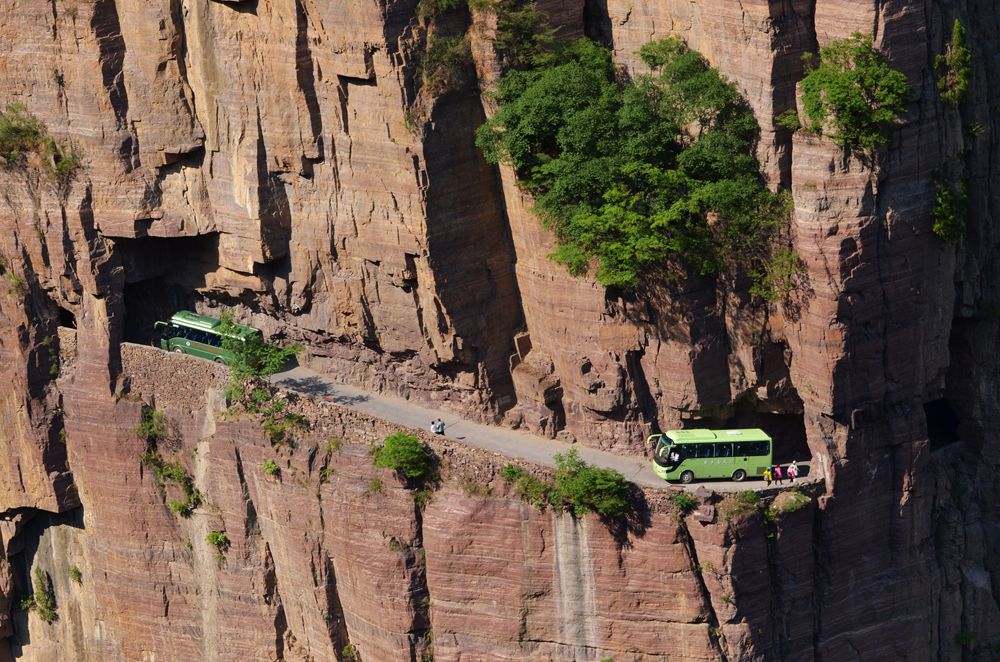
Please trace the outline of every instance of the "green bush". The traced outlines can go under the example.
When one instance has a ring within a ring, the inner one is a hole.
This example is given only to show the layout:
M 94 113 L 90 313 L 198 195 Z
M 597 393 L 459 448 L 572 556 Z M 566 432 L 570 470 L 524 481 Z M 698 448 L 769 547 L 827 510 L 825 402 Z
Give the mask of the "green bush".
M 670 497 L 673 504 L 681 514 L 685 514 L 689 513 L 695 509 L 697 505 L 697 499 L 687 492 L 682 491 L 675 494 Z
M 35 167 L 39 168 L 54 182 L 61 188 L 68 186 L 80 166 L 79 158 L 71 146 L 59 144 L 47 134 L 45 126 L 20 103 L 7 104 L 5 111 L 0 114 L 0 169 L 22 171 Z
M 820 50 L 820 65 L 808 72 L 802 82 L 804 109 L 812 131 L 821 133 L 829 127 L 833 130 L 830 136 L 838 145 L 870 152 L 890 140 L 895 126 L 906 109 L 911 93 L 911 89 L 904 74 L 889 67 L 886 58 L 873 48 L 871 36 L 855 33 L 851 38 L 836 41 Z
M 22 275 L 13 271 L 9 270 L 4 273 L 4 276 L 8 283 L 7 291 L 10 294 L 22 295 L 26 293 L 27 289 L 27 285 Z
M 423 17 L 428 18 L 444 12 L 451 11 L 466 5 L 466 0 L 420 0 L 417 5 L 417 15 Z
M 57 619 L 57 609 L 50 577 L 41 567 L 36 566 L 33 575 L 33 583 L 34 591 L 33 595 L 22 602 L 22 608 L 32 608 L 38 617 L 47 623 L 51 623 Z
M 502 70 L 525 69 L 541 64 L 551 56 L 556 42 L 554 30 L 549 23 L 547 15 L 539 11 L 534 2 L 523 2 L 519 0 L 469 0 L 470 7 L 496 14 L 496 26 L 493 45 Z
M 957 18 L 953 25 L 952 35 L 944 53 L 935 57 L 935 67 L 943 70 L 937 82 L 938 87 L 942 99 L 953 106 L 957 106 L 963 101 L 968 90 L 971 78 L 971 51 L 967 45 L 965 28 Z
M 431 478 L 434 470 L 434 463 L 431 450 L 414 435 L 398 432 L 385 438 L 383 445 L 375 450 L 374 457 L 374 466 L 392 469 L 404 478 L 418 483 Z
M 225 310 L 221 312 L 219 329 L 222 339 L 223 349 L 231 352 L 234 358 L 229 366 L 234 383 L 248 377 L 269 375 L 280 371 L 289 360 L 299 353 L 300 347 L 294 344 L 286 347 L 281 347 L 265 342 L 259 333 L 255 333 L 238 340 L 237 324 L 229 311 Z
M 383 493 L 383 484 L 380 477 L 375 477 L 370 479 L 363 494 L 367 497 L 369 497 Z
M 620 473 L 614 470 L 592 466 L 581 459 L 574 448 L 564 454 L 556 454 L 555 492 L 558 499 L 576 515 L 580 516 L 588 512 L 593 512 L 609 519 L 625 515 L 631 510 L 628 483 Z
M 353 643 L 346 643 L 341 652 L 341 656 L 345 662 L 358 662 L 358 654 L 356 648 Z
M 82 584 L 82 570 L 76 565 L 72 565 L 69 571 L 70 580 L 77 584 Z
M 780 495 L 775 501 L 773 508 L 775 512 L 783 514 L 795 512 L 808 506 L 812 501 L 810 497 L 794 488 L 784 495 Z
M 439 95 L 460 88 L 467 79 L 472 63 L 472 56 L 468 35 L 456 36 L 438 36 L 432 35 L 428 42 L 426 54 L 422 63 L 424 83 L 432 94 Z
M 719 510 L 725 520 L 729 520 L 753 513 L 759 510 L 761 503 L 759 494 L 751 490 L 746 490 L 734 495 L 727 495 L 719 505 Z
M 230 546 L 230 541 L 227 535 L 223 531 L 213 530 L 206 536 L 207 543 L 213 546 L 221 553 L 226 552 Z
M 154 446 L 167 437 L 167 422 L 165 413 L 149 405 L 144 404 L 141 409 L 141 424 L 134 429 L 135 434 L 149 443 Z
M 786 297 L 794 290 L 799 279 L 805 275 L 805 267 L 799 255 L 788 248 L 782 248 L 773 252 L 772 256 L 764 265 L 763 271 L 755 271 L 750 274 L 752 283 L 750 289 L 751 293 L 767 301 L 774 302 Z
M 802 127 L 801 121 L 799 117 L 798 112 L 795 108 L 791 108 L 778 115 L 775 119 L 775 123 L 779 126 L 794 132 L 798 130 Z
M 967 186 L 964 181 L 958 183 L 957 187 L 945 178 L 940 177 L 935 179 L 936 194 L 934 206 L 932 210 L 932 231 L 943 240 L 948 243 L 957 243 L 963 234 L 967 223 L 968 211 L 968 195 Z
M 644 270 L 673 263 L 703 275 L 741 268 L 767 254 L 769 238 L 788 215 L 787 201 L 769 192 L 761 181 L 753 148 L 759 127 L 742 97 L 703 58 L 674 37 L 644 45 L 639 54 L 656 74 L 618 82 L 610 51 L 584 38 L 557 45 L 529 71 L 510 71 L 501 78 L 495 96 L 499 104 L 498 113 L 477 132 L 477 142 L 488 161 L 512 164 L 523 187 L 536 198 L 535 210 L 556 236 L 558 246 L 552 257 L 577 275 L 587 274 L 596 264 L 596 277 L 604 286 L 636 287 Z
M 165 462 L 157 452 L 151 450 L 143 453 L 140 458 L 141 465 L 151 470 L 158 486 L 162 488 L 167 481 L 175 483 L 182 489 L 184 496 L 184 501 L 171 500 L 168 504 L 168 509 L 186 518 L 205 501 L 201 491 L 194 487 L 193 479 L 183 466 L 175 462 Z
M 522 469 L 512 464 L 506 464 L 501 470 L 501 475 L 505 481 L 511 485 L 513 493 L 523 501 L 541 510 L 553 504 L 553 498 L 554 486 L 552 482 L 539 479 Z
M 281 471 L 280 468 L 274 460 L 269 459 L 261 464 L 261 468 L 264 473 L 269 476 L 274 477 L 278 477 Z

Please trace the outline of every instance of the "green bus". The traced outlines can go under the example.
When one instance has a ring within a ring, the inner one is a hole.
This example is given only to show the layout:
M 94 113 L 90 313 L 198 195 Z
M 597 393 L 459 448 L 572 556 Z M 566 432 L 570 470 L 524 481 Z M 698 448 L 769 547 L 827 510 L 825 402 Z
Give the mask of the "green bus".
M 169 322 L 157 321 L 153 326 L 160 334 L 159 345 L 163 350 L 188 354 L 228 365 L 235 358 L 231 352 L 223 348 L 223 337 L 220 331 L 221 319 L 186 311 L 179 311 L 170 318 Z M 252 327 L 236 325 L 237 334 L 230 336 L 243 343 L 251 336 L 260 334 L 259 330 Z
M 772 439 L 761 429 L 737 429 L 725 430 L 691 429 L 669 431 L 663 434 L 652 435 L 646 440 L 653 448 L 652 468 L 657 475 L 665 480 L 689 483 L 696 479 L 730 479 L 743 482 L 748 476 L 759 477 L 772 462 Z

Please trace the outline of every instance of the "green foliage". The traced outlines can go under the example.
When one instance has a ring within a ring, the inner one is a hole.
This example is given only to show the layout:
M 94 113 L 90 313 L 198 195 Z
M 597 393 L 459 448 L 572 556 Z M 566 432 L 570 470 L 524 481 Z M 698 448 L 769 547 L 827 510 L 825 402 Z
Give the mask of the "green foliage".
M 953 25 L 952 35 L 944 53 L 935 57 L 935 67 L 943 70 L 938 79 L 937 84 L 942 100 L 954 106 L 958 106 L 963 101 L 968 90 L 971 78 L 971 51 L 967 45 L 965 28 L 957 18 Z
M 686 514 L 694 510 L 697 505 L 697 500 L 692 495 L 687 492 L 682 491 L 676 493 L 670 497 L 671 501 L 673 504 L 681 514 Z
M 618 471 L 592 466 L 581 459 L 574 448 L 564 454 L 556 454 L 555 494 L 560 501 L 578 517 L 590 511 L 607 518 L 613 518 L 625 515 L 631 510 L 628 482 Z
M 57 619 L 57 609 L 50 576 L 40 567 L 36 566 L 33 573 L 33 585 L 34 591 L 33 595 L 22 603 L 22 608 L 32 608 L 38 617 L 47 623 L 51 623 Z
M 539 479 L 522 469 L 511 464 L 506 464 L 501 471 L 501 475 L 507 483 L 511 484 L 513 492 L 517 497 L 535 507 L 543 510 L 548 506 L 553 504 L 552 498 L 554 486 L 551 482 Z
M 332 453 L 339 452 L 343 445 L 343 439 L 340 437 L 332 437 L 326 440 L 325 447 L 326 453 Z
M 786 247 L 774 251 L 771 257 L 764 265 L 763 271 L 755 271 L 751 273 L 752 284 L 750 288 L 751 293 L 767 301 L 774 302 L 786 297 L 794 290 L 797 282 L 805 273 L 805 267 L 799 255 Z
M 932 231 L 945 242 L 953 244 L 958 242 L 965 230 L 968 214 L 968 192 L 966 183 L 962 181 L 958 183 L 957 187 L 945 178 L 939 176 L 935 181 L 936 190 L 935 203 L 932 212 Z
M 9 294 L 15 294 L 21 296 L 25 294 L 27 289 L 26 283 L 22 275 L 13 271 L 8 270 L 4 274 L 5 279 L 8 281 L 8 287 L 7 289 Z
M 46 174 L 48 178 L 62 188 L 68 187 L 80 166 L 79 158 L 71 146 L 59 144 L 47 134 L 45 126 L 20 103 L 7 104 L 5 111 L 0 114 L 0 169 L 11 171 L 26 171 L 30 168 L 37 168 Z
M 353 643 L 346 643 L 341 652 L 341 656 L 344 662 L 357 662 L 359 658 L 356 648 Z
M 775 119 L 775 123 L 779 126 L 787 129 L 793 132 L 799 130 L 802 126 L 797 109 L 791 108 L 778 115 Z
M 380 477 L 375 477 L 370 479 L 363 494 L 368 497 L 383 493 L 383 484 Z
M 429 39 L 425 56 L 422 63 L 424 84 L 435 97 L 457 89 L 467 80 L 472 62 L 470 43 L 467 35 L 453 36 L 440 36 L 432 35 Z
M 166 438 L 168 430 L 166 416 L 164 412 L 149 405 L 144 404 L 141 409 L 141 422 L 134 430 L 135 434 L 149 443 L 154 446 L 158 443 Z
M 171 500 L 167 505 L 170 510 L 184 517 L 189 517 L 195 509 L 203 505 L 204 499 L 202 493 L 194 485 L 193 479 L 183 466 L 176 462 L 165 462 L 159 454 L 151 449 L 141 454 L 140 461 L 141 465 L 151 470 L 158 486 L 163 487 L 166 482 L 173 482 L 181 488 L 184 496 L 184 501 Z
M 288 361 L 300 352 L 300 347 L 296 345 L 281 347 L 264 342 L 262 337 L 258 332 L 239 339 L 237 325 L 230 312 L 224 310 L 220 316 L 221 323 L 219 327 L 223 349 L 231 352 L 234 358 L 229 367 L 234 382 L 253 376 L 261 376 L 273 374 L 281 370 Z
M 797 488 L 793 488 L 777 498 L 771 509 L 777 514 L 785 514 L 795 512 L 808 506 L 812 501 L 810 497 L 802 493 Z
M 274 477 L 278 477 L 281 472 L 280 468 L 274 460 L 269 459 L 261 464 L 261 468 L 264 473 L 269 476 Z
M 556 44 L 555 33 L 544 13 L 540 12 L 534 2 L 524 2 L 520 0 L 469 0 L 470 7 L 495 14 L 497 26 L 493 44 L 501 68 L 505 71 L 512 69 L 526 69 L 543 63 L 551 56 Z
M 434 462 L 432 451 L 414 435 L 398 432 L 385 438 L 384 444 L 376 449 L 373 457 L 375 466 L 392 469 L 402 477 L 419 483 L 432 477 L 434 470 Z
M 82 570 L 76 565 L 72 565 L 69 571 L 70 580 L 77 584 L 82 584 Z
M 335 474 L 335 469 L 331 467 L 323 467 L 319 473 L 320 483 L 323 484 L 327 482 L 331 476 Z
M 973 633 L 966 631 L 961 631 L 955 635 L 955 642 L 959 645 L 967 648 L 972 646 L 975 636 Z
M 221 553 L 225 553 L 230 548 L 230 541 L 227 535 L 223 531 L 213 530 L 206 537 L 207 542 L 214 547 Z
M 54 379 L 58 377 L 60 368 L 60 358 L 57 337 L 48 336 L 42 340 L 41 344 L 47 351 L 49 362 L 49 374 Z
M 433 495 L 432 491 L 428 489 L 420 489 L 413 492 L 414 503 L 418 509 L 423 510 L 430 501 Z
M 753 150 L 758 128 L 750 110 L 740 96 L 702 57 L 673 37 L 645 45 L 639 53 L 655 74 L 619 83 L 609 51 L 584 38 L 558 45 L 528 71 L 511 71 L 502 77 L 495 95 L 500 109 L 477 133 L 477 142 L 488 161 L 512 164 L 522 186 L 536 198 L 535 210 L 556 235 L 558 246 L 552 257 L 577 275 L 587 274 L 596 263 L 596 278 L 605 286 L 636 287 L 644 270 L 672 261 L 705 276 L 744 266 L 766 253 L 769 236 L 787 217 L 787 204 L 763 187 Z
M 751 514 L 759 509 L 761 504 L 759 495 L 755 492 L 751 490 L 744 490 L 735 495 L 727 495 L 719 505 L 719 510 L 725 520 L 729 520 Z
M 281 407 L 272 407 L 265 413 L 264 428 L 272 445 L 286 444 L 294 448 L 294 432 L 308 430 L 310 426 L 308 421 L 303 415 L 295 413 L 282 413 L 283 403 Z
M 463 492 L 466 496 L 484 499 L 492 496 L 493 490 L 491 486 L 484 484 L 472 479 L 464 479 L 461 483 L 461 487 Z
M 420 0 L 417 5 L 417 15 L 421 17 L 427 18 L 462 7 L 466 4 L 466 0 Z
M 812 130 L 819 133 L 832 129 L 831 138 L 839 145 L 871 152 L 879 145 L 889 142 L 895 126 L 906 109 L 912 91 L 904 74 L 889 67 L 886 58 L 873 48 L 871 36 L 855 33 L 852 37 L 834 42 L 820 51 L 820 65 L 806 74 L 802 82 L 804 109 Z

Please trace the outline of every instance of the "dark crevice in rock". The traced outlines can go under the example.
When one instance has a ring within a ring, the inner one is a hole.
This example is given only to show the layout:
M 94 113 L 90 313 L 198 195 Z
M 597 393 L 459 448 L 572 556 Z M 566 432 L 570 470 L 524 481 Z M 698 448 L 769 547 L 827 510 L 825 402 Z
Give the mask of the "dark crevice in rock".
M 726 651 L 727 645 L 721 632 L 719 619 L 712 602 L 712 598 L 701 571 L 701 567 L 694 542 L 688 530 L 686 521 L 682 519 L 678 523 L 678 533 L 689 560 L 690 571 L 696 580 L 698 586 L 699 596 L 704 609 L 709 627 L 709 638 L 712 645 L 720 662 L 728 662 L 728 657 Z

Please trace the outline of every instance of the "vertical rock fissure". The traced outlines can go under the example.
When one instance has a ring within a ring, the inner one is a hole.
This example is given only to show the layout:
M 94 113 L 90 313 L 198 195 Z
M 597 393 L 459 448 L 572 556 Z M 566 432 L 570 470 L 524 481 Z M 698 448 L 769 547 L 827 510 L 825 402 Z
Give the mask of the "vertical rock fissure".
M 711 594 L 705 582 L 694 542 L 687 527 L 686 521 L 682 519 L 678 521 L 678 532 L 689 560 L 690 571 L 696 580 L 701 600 L 705 610 L 709 628 L 709 636 L 710 642 L 720 662 L 728 662 L 727 648 L 724 636 L 721 631 L 719 619 L 712 602 Z

